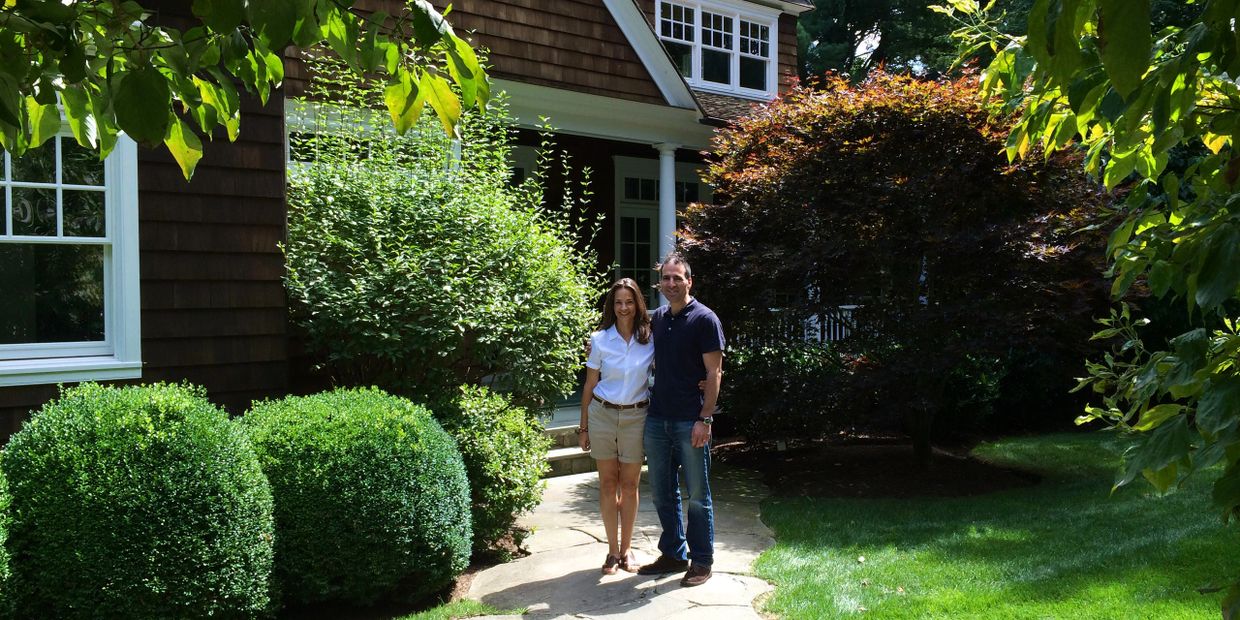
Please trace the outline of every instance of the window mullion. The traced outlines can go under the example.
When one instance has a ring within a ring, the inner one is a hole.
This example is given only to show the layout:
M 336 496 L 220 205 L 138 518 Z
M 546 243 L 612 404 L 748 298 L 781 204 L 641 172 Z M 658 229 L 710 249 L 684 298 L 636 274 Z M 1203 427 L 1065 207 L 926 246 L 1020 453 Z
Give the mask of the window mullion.
M 12 200 L 10 179 L 11 177 L 11 154 L 5 149 L 3 166 L 5 202 L 4 228 L 0 233 L 6 236 L 11 235 L 13 230 L 12 217 Z
M 55 174 L 56 216 L 56 236 L 59 238 L 64 236 L 63 225 L 64 220 L 63 205 L 63 170 L 61 141 L 58 136 L 51 139 L 55 141 Z

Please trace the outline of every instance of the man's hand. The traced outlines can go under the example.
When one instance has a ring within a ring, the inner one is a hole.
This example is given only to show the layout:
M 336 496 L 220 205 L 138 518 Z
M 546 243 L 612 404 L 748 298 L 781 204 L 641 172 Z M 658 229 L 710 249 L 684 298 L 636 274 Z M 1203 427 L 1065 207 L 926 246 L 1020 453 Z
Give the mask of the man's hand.
M 691 445 L 695 448 L 701 448 L 705 446 L 709 440 L 711 435 L 711 427 L 700 420 L 694 424 L 691 434 Z
M 588 431 L 583 431 L 578 434 L 580 448 L 584 451 L 589 451 L 590 447 L 590 444 Z

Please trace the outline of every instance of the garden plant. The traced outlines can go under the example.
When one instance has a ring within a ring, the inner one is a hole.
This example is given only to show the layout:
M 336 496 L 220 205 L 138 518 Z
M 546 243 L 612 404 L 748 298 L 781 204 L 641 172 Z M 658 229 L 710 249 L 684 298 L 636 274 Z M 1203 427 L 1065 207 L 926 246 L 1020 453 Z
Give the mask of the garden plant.
M 456 441 L 462 455 L 470 483 L 474 551 L 486 551 L 511 532 L 518 516 L 536 507 L 541 499 L 544 483 L 541 476 L 547 471 L 546 453 L 551 444 L 542 427 L 525 408 L 514 405 L 509 397 L 490 392 L 484 387 L 463 386 L 456 399 L 435 405 L 436 416 Z M 520 539 L 511 542 L 519 545 Z
M 270 487 L 246 435 L 197 388 L 165 384 L 137 387 L 108 387 L 86 384 L 63 390 L 58 398 L 44 405 L 9 442 L 0 456 L 0 469 L 8 480 L 11 505 L 7 547 L 12 573 L 5 590 L 18 617 L 70 618 L 251 617 L 269 612 L 274 528 Z
M 307 115 L 316 119 L 295 138 L 294 158 L 305 162 L 290 175 L 286 282 L 295 322 L 303 332 L 309 349 L 323 361 L 322 370 L 336 385 L 373 385 L 429 403 L 453 397 L 460 385 L 484 385 L 510 394 L 518 404 L 540 406 L 572 390 L 580 360 L 582 336 L 592 325 L 597 286 L 592 257 L 575 249 L 577 222 L 572 214 L 581 194 L 568 184 L 562 205 L 544 204 L 544 171 L 514 185 L 508 160 L 514 129 L 499 101 L 487 115 L 466 115 L 460 123 L 461 141 L 451 141 L 426 118 L 402 137 L 373 116 L 367 104 L 383 94 L 372 89 L 342 87 L 330 64 L 316 63 L 315 100 L 333 104 L 306 103 Z
M 935 422 L 959 391 L 947 389 L 955 371 L 977 369 L 966 382 L 984 382 L 990 367 L 1015 359 L 1012 352 L 1037 351 L 1040 358 L 1076 360 L 1088 350 L 1089 316 L 1105 305 L 1101 236 L 1075 232 L 1096 220 L 1102 197 L 1098 187 L 1078 174 L 1079 158 L 1066 154 L 1009 163 L 1002 153 L 1007 131 L 989 122 L 970 79 L 929 81 L 877 71 L 858 86 L 832 76 L 816 87 L 799 87 L 717 135 L 706 178 L 727 200 L 718 205 L 694 204 L 687 211 L 683 248 L 700 272 L 697 291 L 744 340 L 785 349 L 805 340 L 805 321 L 826 324 L 842 305 L 855 305 L 850 336 L 836 345 L 838 359 L 815 362 L 830 374 L 837 405 L 814 419 L 812 436 L 858 421 L 885 429 L 908 429 L 920 454 L 927 457 Z M 1063 366 L 1043 386 L 1048 402 L 1072 386 L 1070 370 Z M 784 354 L 790 365 L 781 372 L 793 379 L 804 359 Z M 751 406 L 743 399 L 732 399 L 734 408 Z
M 237 422 L 251 438 L 275 501 L 275 575 L 277 587 L 287 602 L 345 601 L 364 605 L 397 591 L 402 598 L 415 602 L 442 589 L 465 568 L 469 557 L 471 536 L 468 481 L 457 445 L 424 408 L 376 389 L 340 389 L 325 393 L 258 403 Z

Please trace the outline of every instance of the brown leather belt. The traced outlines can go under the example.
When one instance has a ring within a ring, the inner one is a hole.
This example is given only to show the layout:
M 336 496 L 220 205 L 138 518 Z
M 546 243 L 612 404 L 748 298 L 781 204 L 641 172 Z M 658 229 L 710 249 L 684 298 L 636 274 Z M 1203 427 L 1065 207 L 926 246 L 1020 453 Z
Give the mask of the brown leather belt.
M 634 404 L 622 405 L 617 404 L 606 401 L 596 396 L 592 395 L 592 399 L 598 402 L 604 407 L 609 409 L 624 410 L 640 408 L 646 407 L 649 403 L 649 400 L 644 400 Z

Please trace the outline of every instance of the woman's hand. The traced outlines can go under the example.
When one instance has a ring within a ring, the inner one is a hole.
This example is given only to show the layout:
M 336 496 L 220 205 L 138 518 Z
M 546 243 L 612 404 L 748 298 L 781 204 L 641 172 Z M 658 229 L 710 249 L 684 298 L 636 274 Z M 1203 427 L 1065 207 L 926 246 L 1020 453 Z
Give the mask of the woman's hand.
M 589 435 L 587 430 L 582 430 L 578 435 L 579 441 L 579 445 L 583 451 L 589 451 L 590 447 Z

